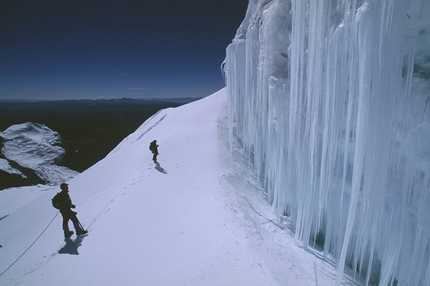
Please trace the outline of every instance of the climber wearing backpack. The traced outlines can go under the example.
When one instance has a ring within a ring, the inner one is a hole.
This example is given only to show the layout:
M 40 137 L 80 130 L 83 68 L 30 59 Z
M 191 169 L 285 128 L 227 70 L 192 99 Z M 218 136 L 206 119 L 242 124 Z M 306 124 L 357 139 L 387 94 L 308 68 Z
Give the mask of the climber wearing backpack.
M 153 154 L 153 160 L 156 164 L 157 162 L 157 155 L 159 154 L 158 151 L 158 146 L 160 145 L 157 145 L 157 141 L 155 140 L 153 140 L 150 144 L 149 148 Z
M 68 222 L 70 219 L 73 223 L 77 235 L 82 235 L 87 233 L 88 231 L 83 229 L 76 215 L 77 213 L 70 209 L 76 207 L 73 203 L 69 195 L 68 184 L 62 183 L 60 187 L 62 191 L 55 196 L 53 200 L 54 207 L 58 208 L 63 218 L 63 225 L 64 235 L 66 238 L 74 234 L 74 232 L 69 230 Z M 56 201 L 54 204 L 54 200 Z

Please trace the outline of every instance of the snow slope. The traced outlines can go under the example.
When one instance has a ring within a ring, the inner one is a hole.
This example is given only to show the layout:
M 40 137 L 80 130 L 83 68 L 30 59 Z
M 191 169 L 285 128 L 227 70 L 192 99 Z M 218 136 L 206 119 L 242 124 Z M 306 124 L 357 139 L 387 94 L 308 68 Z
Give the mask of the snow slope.
M 286 221 L 275 221 L 270 215 L 272 210 L 265 204 L 246 161 L 233 163 L 230 158 L 227 129 L 227 95 L 224 89 L 206 98 L 180 107 L 162 110 L 149 119 L 137 130 L 121 142 L 106 158 L 69 181 L 70 194 L 77 207 L 78 217 L 89 232 L 89 236 L 64 240 L 61 227 L 61 217 L 50 204 L 51 197 L 59 191 L 58 187 L 42 186 L 8 189 L 0 193 L 0 285 L 333 285 L 335 272 L 332 266 L 295 245 Z M 148 146 L 154 138 L 159 142 L 159 164 L 153 164 Z M 240 159 L 240 152 L 233 155 Z

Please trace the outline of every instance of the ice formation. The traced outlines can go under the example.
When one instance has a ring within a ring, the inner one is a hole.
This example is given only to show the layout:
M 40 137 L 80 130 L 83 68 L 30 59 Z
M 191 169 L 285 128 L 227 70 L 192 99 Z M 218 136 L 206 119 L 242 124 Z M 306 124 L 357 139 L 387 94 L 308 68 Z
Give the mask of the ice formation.
M 366 284 L 393 285 L 430 285 L 430 0 L 395 1 L 391 0 L 340 0 L 326 1 L 250 0 L 245 18 L 228 48 L 224 67 L 229 96 L 230 137 L 240 142 L 248 153 L 275 212 L 291 219 L 297 243 L 308 249 L 322 248 L 325 259 L 336 262 L 339 284 L 345 269 L 353 269 L 358 279 L 363 279 Z

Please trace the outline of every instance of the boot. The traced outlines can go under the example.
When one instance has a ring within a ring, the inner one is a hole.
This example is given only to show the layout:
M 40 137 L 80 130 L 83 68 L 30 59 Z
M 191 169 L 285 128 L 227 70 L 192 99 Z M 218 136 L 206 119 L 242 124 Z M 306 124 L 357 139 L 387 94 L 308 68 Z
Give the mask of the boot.
M 82 235 L 88 233 L 88 231 L 81 228 L 78 222 L 74 222 L 74 225 L 76 232 L 77 235 Z
M 67 238 L 71 236 L 71 234 L 72 236 L 74 232 L 69 230 L 68 224 L 67 222 L 63 222 L 63 229 L 65 238 Z
M 78 235 L 83 235 L 89 233 L 87 232 L 89 231 L 85 230 L 80 229 L 82 230 L 77 230 L 76 233 Z
M 67 238 L 73 235 L 75 233 L 72 231 L 64 231 L 64 235 L 66 239 Z

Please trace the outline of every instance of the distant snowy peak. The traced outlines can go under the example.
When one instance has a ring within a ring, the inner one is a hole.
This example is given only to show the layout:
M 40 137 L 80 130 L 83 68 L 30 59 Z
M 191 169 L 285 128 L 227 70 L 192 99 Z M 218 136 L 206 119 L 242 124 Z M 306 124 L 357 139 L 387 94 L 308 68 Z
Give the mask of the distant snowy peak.
M 57 143 L 61 142 L 61 138 L 58 133 L 50 129 L 46 126 L 42 124 L 28 122 L 26 123 L 13 125 L 8 128 L 4 131 L 0 133 L 4 140 L 6 141 L 10 140 L 14 140 L 18 137 L 27 138 L 31 140 L 37 141 L 37 140 L 51 143 Z
M 13 161 L 23 167 L 34 170 L 38 177 L 49 184 L 57 184 L 73 177 L 78 173 L 65 167 L 54 165 L 62 161 L 66 151 L 61 147 L 57 145 L 61 143 L 61 135 L 42 124 L 27 122 L 28 123 L 19 124 L 11 126 L 4 131 L 0 133 L 0 135 L 3 139 L 2 155 L 9 161 Z M 2 168 L 2 170 L 10 173 L 11 167 L 6 168 Z M 5 166 L 3 163 L 0 167 Z
M 12 140 L 19 136 L 24 137 L 31 138 L 36 141 L 37 140 L 44 141 L 51 144 L 57 143 L 61 143 L 61 138 L 59 134 L 46 126 L 42 124 L 28 122 L 26 123 L 13 125 L 8 128 L 2 133 L 2 137 L 6 140 Z
M 61 137 L 57 132 L 53 131 L 46 126 L 41 124 L 37 124 L 28 122 L 28 123 L 14 125 L 5 130 L 2 134 L 4 141 L 4 146 L 2 150 L 5 157 L 18 163 L 23 166 L 31 167 L 36 165 L 54 163 L 61 161 L 65 154 L 65 149 L 54 145 L 61 143 Z

